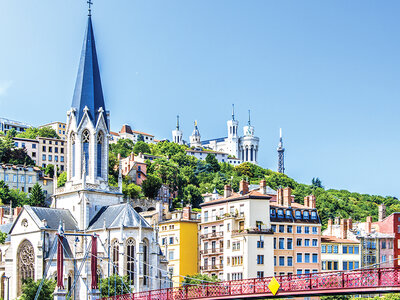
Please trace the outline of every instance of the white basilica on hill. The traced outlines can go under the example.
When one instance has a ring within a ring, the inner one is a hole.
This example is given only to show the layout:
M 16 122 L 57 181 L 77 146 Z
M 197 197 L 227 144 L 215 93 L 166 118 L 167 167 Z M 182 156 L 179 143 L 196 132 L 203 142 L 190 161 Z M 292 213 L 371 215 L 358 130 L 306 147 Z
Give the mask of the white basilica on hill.
M 23 282 L 28 278 L 39 280 L 43 277 L 55 278 L 61 276 L 57 271 L 57 256 L 54 252 L 57 231 L 79 235 L 64 236 L 62 246 L 64 259 L 61 283 L 64 287 L 57 286 L 54 298 L 65 299 L 68 295 L 74 299 L 97 299 L 100 292 L 90 281 L 95 269 L 99 278 L 117 274 L 123 276 L 127 275 L 132 281 L 131 290 L 135 292 L 170 287 L 167 271 L 166 261 L 160 250 L 156 231 L 136 212 L 131 204 L 123 202 L 122 191 L 122 180 L 120 174 L 119 187 L 111 187 L 108 183 L 108 146 L 110 134 L 109 114 L 106 110 L 103 95 L 91 18 L 89 14 L 72 105 L 68 114 L 67 125 L 68 164 L 67 171 L 67 181 L 64 187 L 56 188 L 51 208 L 24 206 L 21 212 L 11 225 L 2 225 L 1 231 L 6 231 L 8 236 L 5 244 L 1 246 L 3 274 L 2 275 L 3 299 L 15 299 L 20 295 Z M 97 235 L 97 253 L 98 259 L 94 269 L 91 262 L 89 245 L 91 241 L 91 235 Z M 9 296 L 7 292 L 5 278 L 9 278 Z
M 243 135 L 239 137 L 238 129 L 239 125 L 239 121 L 235 119 L 234 106 L 232 109 L 232 119 L 227 121 L 227 137 L 213 139 L 202 141 L 196 120 L 194 125 L 194 129 L 190 138 L 190 147 L 212 149 L 210 150 L 226 153 L 241 160 L 241 162 L 249 162 L 257 164 L 259 148 L 259 137 L 255 137 L 255 131 L 254 126 L 251 125 L 250 114 L 250 110 L 248 122 L 243 128 Z M 180 128 L 179 123 L 179 117 L 178 115 L 176 129 L 172 131 L 172 141 L 179 144 L 184 144 L 183 136 L 183 132 Z

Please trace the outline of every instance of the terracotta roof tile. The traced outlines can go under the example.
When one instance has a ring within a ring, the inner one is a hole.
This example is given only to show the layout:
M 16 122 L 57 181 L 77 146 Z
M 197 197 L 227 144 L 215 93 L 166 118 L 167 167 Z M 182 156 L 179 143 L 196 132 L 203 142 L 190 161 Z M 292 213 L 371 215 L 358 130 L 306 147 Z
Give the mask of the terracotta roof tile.
M 321 236 L 321 242 L 332 243 L 344 243 L 353 244 L 357 244 L 360 242 L 352 240 L 348 239 L 341 239 L 334 236 Z

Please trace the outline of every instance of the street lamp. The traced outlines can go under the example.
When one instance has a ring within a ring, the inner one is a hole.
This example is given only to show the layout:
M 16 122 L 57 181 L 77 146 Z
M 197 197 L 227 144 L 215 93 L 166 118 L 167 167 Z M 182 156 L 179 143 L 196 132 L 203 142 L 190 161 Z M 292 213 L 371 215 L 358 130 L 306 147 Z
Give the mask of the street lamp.
M 7 300 L 11 299 L 9 297 L 9 281 L 10 277 L 7 277 L 5 274 L 1 277 L 7 280 Z

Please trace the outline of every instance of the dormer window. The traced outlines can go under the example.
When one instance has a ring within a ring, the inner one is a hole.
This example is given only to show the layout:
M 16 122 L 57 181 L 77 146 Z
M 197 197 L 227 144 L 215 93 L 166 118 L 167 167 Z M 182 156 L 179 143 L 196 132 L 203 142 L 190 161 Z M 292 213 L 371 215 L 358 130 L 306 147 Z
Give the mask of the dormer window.
M 283 218 L 284 216 L 284 214 L 283 209 L 278 209 L 278 218 Z
M 301 219 L 301 212 L 298 210 L 296 210 L 295 215 L 296 220 L 297 219 Z
M 317 212 L 316 211 L 312 211 L 311 214 L 311 218 L 312 220 L 316 220 L 317 218 Z
M 275 218 L 276 217 L 276 213 L 275 209 L 272 208 L 271 207 L 270 212 L 271 217 Z
M 291 219 L 292 217 L 292 211 L 289 209 L 287 209 L 286 212 L 286 218 Z
M 303 218 L 304 220 L 308 220 L 309 218 L 309 211 L 304 211 L 303 214 Z

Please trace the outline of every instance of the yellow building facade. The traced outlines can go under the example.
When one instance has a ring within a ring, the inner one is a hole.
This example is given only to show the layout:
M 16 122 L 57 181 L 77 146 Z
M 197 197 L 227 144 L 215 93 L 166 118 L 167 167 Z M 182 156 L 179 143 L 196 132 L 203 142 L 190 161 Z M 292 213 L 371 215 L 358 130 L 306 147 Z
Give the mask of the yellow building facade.
M 180 286 L 185 276 L 198 273 L 198 225 L 199 221 L 198 217 L 198 213 L 191 212 L 190 208 L 186 207 L 181 211 L 176 211 L 171 213 L 171 219 L 159 223 L 159 242 L 162 251 L 168 261 L 168 270 L 171 275 L 171 279 L 174 287 Z

